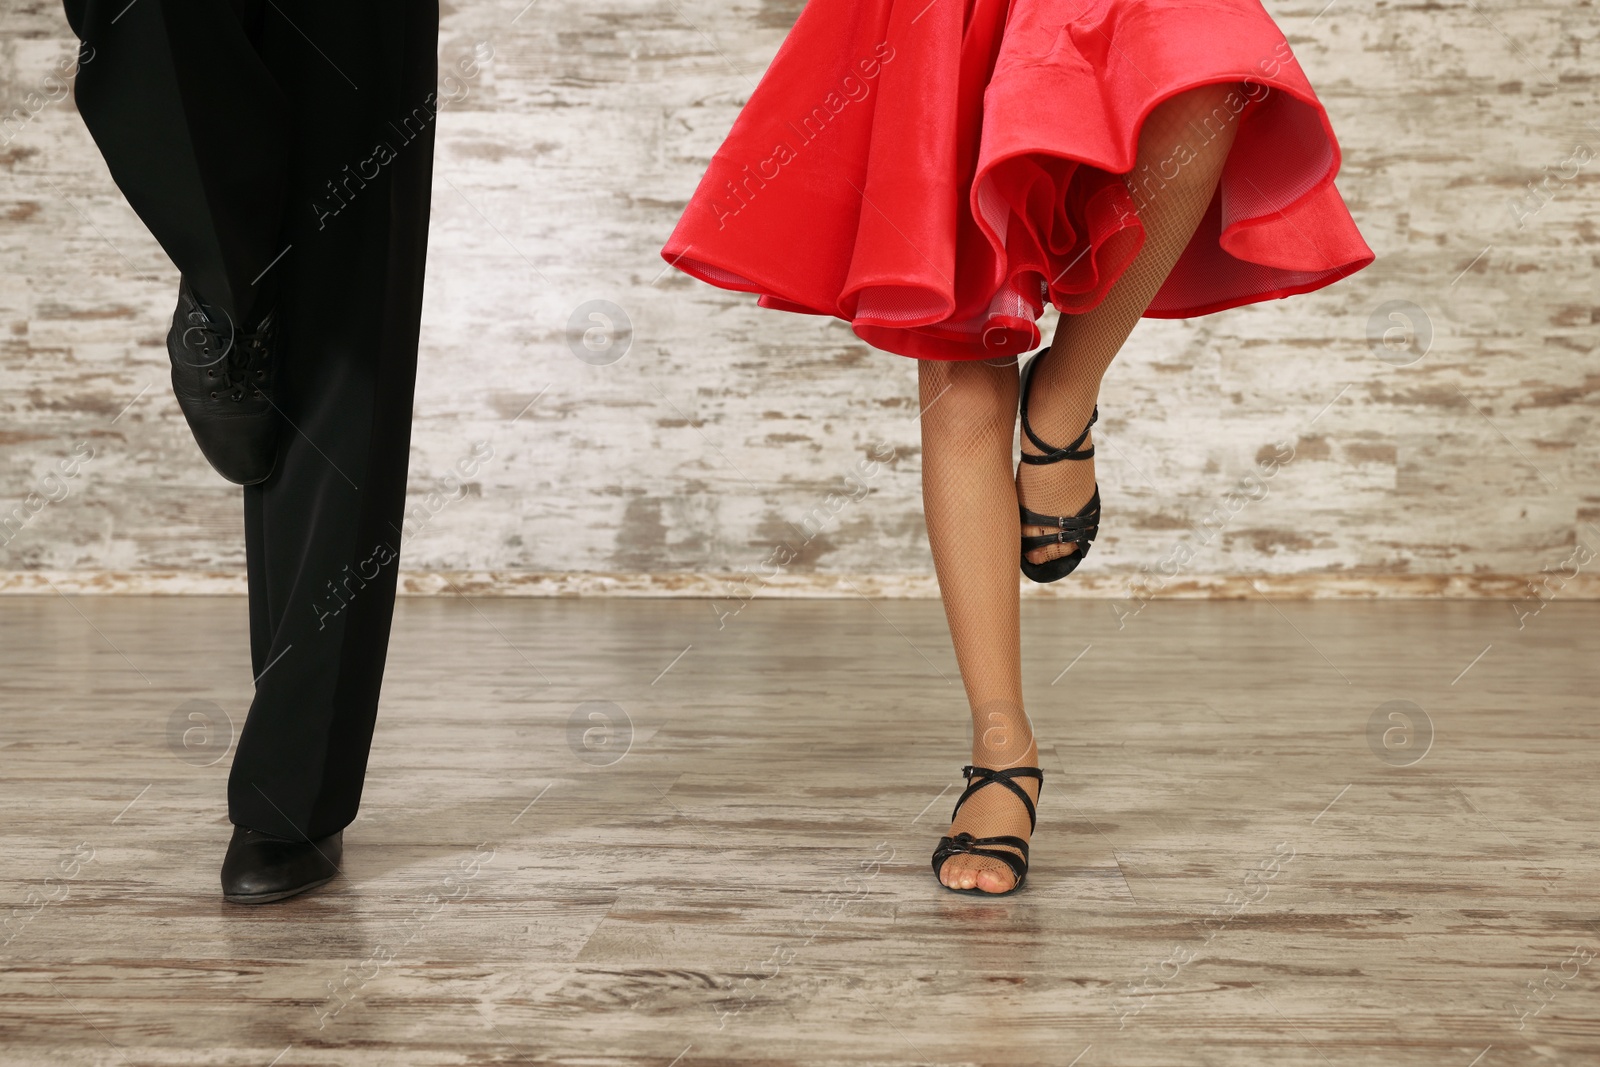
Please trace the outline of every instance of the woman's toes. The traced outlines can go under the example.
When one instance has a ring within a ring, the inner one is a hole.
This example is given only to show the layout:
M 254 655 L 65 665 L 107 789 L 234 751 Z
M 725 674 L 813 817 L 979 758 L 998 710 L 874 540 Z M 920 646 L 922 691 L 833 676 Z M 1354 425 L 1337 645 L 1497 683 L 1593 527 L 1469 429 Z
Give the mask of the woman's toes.
M 939 876 L 942 884 L 948 888 L 958 888 L 960 869 L 959 865 L 953 859 L 947 861 L 942 865 Z
M 1010 889 L 1015 882 L 1009 871 L 991 869 L 978 872 L 976 887 L 988 893 L 1001 893 Z
M 1032 551 L 1026 556 L 1031 563 L 1040 564 L 1067 555 L 1072 554 L 1077 551 L 1076 545 L 1071 544 L 1049 545 Z
M 1003 893 L 1012 888 L 1015 883 L 1014 877 L 1008 869 L 969 866 L 961 863 L 958 858 L 951 858 L 941 869 L 939 876 L 941 884 L 950 889 L 977 889 L 987 893 Z

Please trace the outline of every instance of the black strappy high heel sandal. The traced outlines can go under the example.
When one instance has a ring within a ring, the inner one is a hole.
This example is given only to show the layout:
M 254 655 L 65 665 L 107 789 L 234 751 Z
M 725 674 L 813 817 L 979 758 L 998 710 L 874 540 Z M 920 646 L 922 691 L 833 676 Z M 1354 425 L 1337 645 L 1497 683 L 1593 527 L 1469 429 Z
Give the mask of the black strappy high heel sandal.
M 1035 512 L 1018 502 L 1023 526 L 1055 527 L 1057 532 L 1043 535 L 1024 535 L 1021 539 L 1021 569 L 1023 574 L 1035 583 L 1050 583 L 1066 577 L 1081 563 L 1097 534 L 1100 515 L 1100 495 L 1097 483 L 1092 498 L 1075 516 L 1047 516 Z M 1052 464 L 1064 460 L 1086 461 L 1095 455 L 1095 447 L 1081 448 L 1098 416 L 1097 405 L 1082 433 L 1068 446 L 1058 449 L 1045 443 L 1032 430 L 1027 417 L 1028 395 L 1034 370 L 1050 350 L 1046 348 L 1031 359 L 1023 370 L 1020 392 L 1020 422 L 1027 439 L 1044 454 L 1036 455 L 1022 452 L 1021 462 L 1032 465 Z M 1041 563 L 1029 562 L 1027 553 L 1052 544 L 1078 544 L 1078 550 Z
M 1000 893 L 992 893 L 978 889 L 958 889 L 946 886 L 949 891 L 995 897 L 1011 894 L 1021 888 L 1027 873 L 1029 849 L 1028 842 L 1011 834 L 977 838 L 965 831 L 953 836 L 942 837 L 932 856 L 933 869 L 937 879 L 945 861 L 954 855 L 971 854 L 1002 860 L 1012 871 L 1016 880 L 1012 888 Z M 969 784 L 956 803 L 951 817 L 953 821 L 966 800 L 980 788 L 995 783 L 1005 786 L 1022 800 L 1030 819 L 1030 835 L 1036 824 L 1035 804 L 1024 789 L 1011 780 L 1018 777 L 1031 777 L 1039 780 L 1042 792 L 1042 771 L 1036 767 L 1015 767 L 998 770 L 969 765 L 962 768 L 963 775 Z M 1002 844 L 1018 851 L 984 847 Z

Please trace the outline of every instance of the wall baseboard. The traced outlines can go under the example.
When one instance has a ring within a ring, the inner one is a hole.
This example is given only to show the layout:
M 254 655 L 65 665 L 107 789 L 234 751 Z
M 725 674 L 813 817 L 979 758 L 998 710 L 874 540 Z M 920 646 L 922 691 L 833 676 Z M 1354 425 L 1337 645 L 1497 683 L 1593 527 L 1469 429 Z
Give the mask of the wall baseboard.
M 780 574 L 765 580 L 747 575 L 691 573 L 543 573 L 506 571 L 400 572 L 402 596 L 443 596 L 564 598 L 577 597 L 653 597 L 745 600 L 754 597 L 820 598 L 929 599 L 939 596 L 935 578 L 927 574 Z M 1535 596 L 1526 575 L 1325 573 L 1234 575 L 1189 575 L 1158 585 L 1142 574 L 1084 574 L 1046 586 L 1022 582 L 1023 596 L 1036 599 L 1247 599 L 1264 595 L 1273 599 L 1464 599 L 1533 600 Z M 243 571 L 134 571 L 0 571 L 0 595 L 233 596 L 246 593 Z M 1558 575 L 1545 575 L 1544 598 L 1600 600 L 1600 574 L 1580 574 L 1564 582 Z

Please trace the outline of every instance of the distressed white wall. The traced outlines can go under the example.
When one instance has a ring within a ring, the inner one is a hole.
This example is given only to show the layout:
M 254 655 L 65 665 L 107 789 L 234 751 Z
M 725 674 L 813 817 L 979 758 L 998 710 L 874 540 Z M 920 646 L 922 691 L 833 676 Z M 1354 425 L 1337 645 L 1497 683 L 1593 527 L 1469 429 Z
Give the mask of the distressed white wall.
M 469 574 L 476 587 L 599 588 L 586 574 L 653 575 L 651 589 L 704 590 L 697 577 L 759 565 L 874 447 L 896 457 L 801 553 L 782 580 L 815 589 L 846 576 L 877 576 L 876 590 L 926 591 L 931 568 L 921 521 L 913 362 L 867 348 L 842 323 L 776 313 L 667 271 L 656 254 L 705 166 L 802 4 L 666 0 L 505 0 L 447 7 L 440 49 L 447 64 L 487 40 L 494 53 L 460 105 L 442 112 L 411 486 L 418 505 L 481 440 L 495 449 L 465 492 L 412 532 L 404 554 L 408 571 Z M 1600 549 L 1595 412 L 1600 399 L 1597 158 L 1519 221 L 1509 204 L 1583 148 L 1600 157 L 1600 13 L 1593 2 L 1488 0 L 1409 5 L 1359 0 L 1268 1 L 1331 113 L 1345 152 L 1340 187 L 1380 260 L 1358 277 L 1316 294 L 1183 322 L 1144 322 L 1107 380 L 1098 435 L 1106 524 L 1079 589 L 1114 591 L 1165 557 L 1281 437 L 1297 440 L 1295 458 L 1185 569 L 1200 588 L 1228 588 L 1228 575 L 1276 575 L 1281 587 L 1501 591 L 1571 557 L 1580 538 Z M 27 96 L 75 46 L 56 2 L 0 0 L 0 94 L 11 117 L 0 164 L 0 512 L 10 512 L 82 441 L 95 453 L 0 554 L 0 588 L 42 588 L 29 571 L 87 588 L 212 588 L 234 582 L 242 566 L 238 495 L 200 460 L 167 387 L 163 338 L 177 276 L 114 186 L 68 99 L 33 110 Z M 613 301 L 632 323 L 628 354 L 610 366 L 580 362 L 566 340 L 571 313 L 589 300 Z M 1383 362 L 1367 343 L 1374 312 L 1389 300 L 1416 304 L 1433 339 L 1425 357 L 1406 367 Z

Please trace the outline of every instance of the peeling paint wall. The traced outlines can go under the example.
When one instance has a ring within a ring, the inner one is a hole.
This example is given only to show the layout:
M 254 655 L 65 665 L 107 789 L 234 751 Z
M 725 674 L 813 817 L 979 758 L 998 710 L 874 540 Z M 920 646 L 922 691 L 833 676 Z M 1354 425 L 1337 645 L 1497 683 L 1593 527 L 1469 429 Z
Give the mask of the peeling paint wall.
M 484 41 L 493 52 L 459 104 L 441 112 L 406 562 L 411 571 L 723 573 L 758 567 L 784 539 L 799 550 L 787 574 L 925 577 L 932 571 L 921 520 L 914 363 L 867 348 L 841 323 L 778 313 L 664 270 L 656 250 L 802 4 L 544 0 L 447 7 L 440 50 L 447 66 Z M 1106 518 L 1092 562 L 1098 581 L 1159 568 L 1284 439 L 1294 457 L 1195 548 L 1186 575 L 1534 575 L 1569 558 L 1580 539 L 1600 549 L 1597 331 L 1600 327 L 1600 15 L 1594 2 L 1268 2 L 1329 109 L 1345 153 L 1340 187 L 1380 260 L 1358 277 L 1316 294 L 1183 322 L 1143 322 L 1106 382 L 1097 437 Z M 61 573 L 237 571 L 242 568 L 239 496 L 200 460 L 167 386 L 163 338 L 177 276 L 114 186 L 69 101 L 50 99 L 46 77 L 75 47 L 57 3 L 0 0 L 0 95 L 8 118 L 0 162 L 0 513 L 52 496 L 0 550 L 0 570 Z M 573 314 L 594 300 L 622 309 L 628 351 L 616 363 L 568 343 Z M 1368 338 L 1408 325 L 1429 342 L 1395 355 Z M 450 473 L 481 441 L 494 450 L 465 488 Z M 846 479 L 874 454 L 889 457 L 860 490 Z

